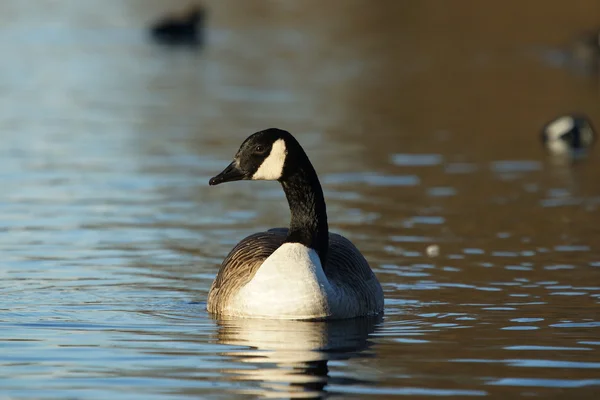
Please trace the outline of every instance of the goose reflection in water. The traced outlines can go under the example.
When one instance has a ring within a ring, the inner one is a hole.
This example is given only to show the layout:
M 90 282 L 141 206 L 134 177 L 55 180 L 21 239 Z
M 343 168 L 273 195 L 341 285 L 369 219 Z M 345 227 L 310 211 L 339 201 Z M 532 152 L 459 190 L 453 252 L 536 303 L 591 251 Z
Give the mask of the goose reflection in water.
M 218 319 L 217 343 L 247 347 L 243 349 L 227 351 L 220 354 L 238 362 L 252 365 L 222 371 L 234 380 L 260 382 L 256 389 L 240 389 L 241 394 L 269 397 L 308 398 L 319 398 L 326 394 L 325 386 L 330 385 L 371 384 L 375 382 L 344 377 L 329 377 L 328 361 L 333 360 L 347 360 L 351 358 L 363 358 L 373 356 L 367 350 L 372 344 L 369 338 L 382 320 L 382 316 L 332 321 L 263 320 L 259 319 Z

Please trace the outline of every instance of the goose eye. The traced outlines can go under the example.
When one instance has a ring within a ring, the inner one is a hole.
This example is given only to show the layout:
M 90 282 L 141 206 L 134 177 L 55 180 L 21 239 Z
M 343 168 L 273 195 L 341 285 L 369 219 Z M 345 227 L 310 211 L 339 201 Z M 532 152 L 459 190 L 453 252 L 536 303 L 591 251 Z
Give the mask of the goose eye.
M 265 148 L 263 145 L 257 145 L 255 148 L 255 152 L 260 153 L 264 153 L 266 149 Z

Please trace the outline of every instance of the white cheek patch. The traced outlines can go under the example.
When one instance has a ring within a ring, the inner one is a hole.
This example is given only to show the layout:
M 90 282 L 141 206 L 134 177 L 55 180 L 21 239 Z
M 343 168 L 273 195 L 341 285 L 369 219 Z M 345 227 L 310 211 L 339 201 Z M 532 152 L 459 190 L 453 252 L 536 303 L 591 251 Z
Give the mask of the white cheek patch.
M 552 141 L 559 140 L 561 136 L 567 133 L 574 128 L 574 121 L 572 117 L 561 117 L 551 123 L 547 126 L 546 131 L 548 141 Z
M 281 178 L 287 152 L 285 143 L 283 139 L 279 139 L 273 143 L 271 151 L 267 158 L 266 158 L 252 177 L 253 180 L 277 180 Z

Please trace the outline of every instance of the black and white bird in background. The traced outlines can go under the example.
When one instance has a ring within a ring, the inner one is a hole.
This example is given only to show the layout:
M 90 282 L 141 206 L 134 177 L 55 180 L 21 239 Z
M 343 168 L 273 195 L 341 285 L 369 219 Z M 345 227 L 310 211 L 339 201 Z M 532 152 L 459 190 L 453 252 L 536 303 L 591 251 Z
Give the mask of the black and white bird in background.
M 551 121 L 544 126 L 542 132 L 542 139 L 545 146 L 553 155 L 567 155 L 574 156 L 585 155 L 595 141 L 595 132 L 592 124 L 587 117 L 581 114 L 571 114 L 560 116 Z

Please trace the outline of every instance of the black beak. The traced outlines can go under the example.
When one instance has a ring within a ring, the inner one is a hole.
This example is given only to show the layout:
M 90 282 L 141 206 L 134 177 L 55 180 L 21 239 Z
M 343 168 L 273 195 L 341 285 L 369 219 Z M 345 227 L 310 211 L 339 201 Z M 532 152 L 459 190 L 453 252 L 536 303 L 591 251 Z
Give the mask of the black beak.
M 214 186 L 222 183 L 236 181 L 245 179 L 245 173 L 236 166 L 235 161 L 230 164 L 219 174 L 209 180 L 209 185 Z

